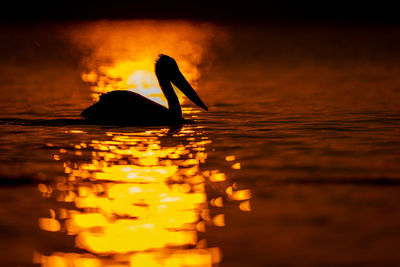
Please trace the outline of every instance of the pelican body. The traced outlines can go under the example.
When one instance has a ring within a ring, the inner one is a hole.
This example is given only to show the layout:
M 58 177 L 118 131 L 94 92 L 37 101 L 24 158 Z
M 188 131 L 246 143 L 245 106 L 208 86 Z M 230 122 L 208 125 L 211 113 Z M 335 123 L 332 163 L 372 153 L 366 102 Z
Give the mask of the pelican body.
M 171 84 L 171 82 L 179 89 L 194 103 L 203 109 L 208 110 L 200 98 L 181 73 L 175 60 L 167 55 L 160 55 L 155 64 L 155 73 L 162 91 L 168 103 L 168 108 L 161 105 L 136 93 L 129 91 L 117 90 L 101 95 L 99 101 L 86 109 L 80 114 L 90 122 L 98 124 L 127 125 L 169 125 L 182 124 L 186 122 L 183 118 L 180 104 Z

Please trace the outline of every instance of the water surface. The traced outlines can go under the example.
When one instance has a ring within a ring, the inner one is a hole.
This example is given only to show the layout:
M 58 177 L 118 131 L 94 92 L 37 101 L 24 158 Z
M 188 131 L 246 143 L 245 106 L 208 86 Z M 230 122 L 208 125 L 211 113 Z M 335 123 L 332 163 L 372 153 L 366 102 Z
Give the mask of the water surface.
M 1 242 L 1 262 L 6 266 L 210 266 L 352 265 L 397 265 L 400 260 L 397 251 L 399 239 L 400 129 L 399 28 L 385 26 L 323 25 L 234 25 L 176 21 L 100 21 L 76 23 L 2 26 L 2 59 L 0 79 L 1 101 L 0 110 Z M 80 123 L 79 113 L 98 98 L 99 94 L 117 89 L 134 90 L 165 104 L 152 72 L 154 61 L 160 52 L 174 57 L 211 111 L 204 112 L 191 105 L 181 96 L 185 117 L 194 119 L 198 123 L 180 128 L 99 126 Z

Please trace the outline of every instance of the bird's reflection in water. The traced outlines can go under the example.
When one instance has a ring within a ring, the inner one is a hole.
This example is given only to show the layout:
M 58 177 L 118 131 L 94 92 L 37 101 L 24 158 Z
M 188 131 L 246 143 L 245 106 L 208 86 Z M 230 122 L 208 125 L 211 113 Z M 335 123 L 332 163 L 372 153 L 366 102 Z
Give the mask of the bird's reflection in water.
M 226 199 L 241 200 L 240 209 L 250 211 L 249 201 L 251 194 L 249 190 L 235 190 L 227 179 L 225 174 L 217 170 L 201 170 L 201 166 L 207 158 L 206 147 L 211 142 L 197 126 L 189 126 L 171 133 L 169 129 L 151 130 L 138 133 L 116 132 L 107 132 L 103 139 L 73 144 L 68 148 L 60 148 L 54 159 L 63 162 L 66 175 L 53 184 L 40 184 L 39 189 L 45 197 L 53 198 L 66 206 L 50 209 L 50 217 L 38 219 L 40 228 L 47 231 L 58 232 L 75 237 L 75 245 L 80 250 L 40 252 L 35 253 L 34 261 L 45 266 L 210 266 L 218 264 L 222 258 L 218 247 L 208 247 L 205 237 L 207 226 L 225 226 L 223 211 L 211 216 L 209 205 L 221 209 Z M 230 162 L 235 169 L 241 168 L 239 162 Z M 235 161 L 234 156 L 227 156 L 226 161 Z M 70 134 L 80 134 L 79 130 Z

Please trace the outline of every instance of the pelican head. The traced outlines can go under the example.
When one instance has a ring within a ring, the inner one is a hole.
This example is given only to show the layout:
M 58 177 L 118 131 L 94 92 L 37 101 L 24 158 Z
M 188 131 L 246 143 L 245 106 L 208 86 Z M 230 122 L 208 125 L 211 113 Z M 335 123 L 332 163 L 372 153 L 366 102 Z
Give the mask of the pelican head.
M 157 60 L 155 66 L 155 72 L 160 84 L 162 90 L 168 101 L 170 110 L 174 113 L 172 105 L 177 100 L 176 96 L 170 84 L 171 81 L 177 88 L 181 90 L 184 95 L 188 97 L 191 101 L 203 109 L 208 110 L 206 106 L 182 74 L 175 60 L 167 55 L 161 54 Z M 178 101 L 179 109 L 180 112 L 180 106 Z M 176 98 L 176 99 L 171 98 Z

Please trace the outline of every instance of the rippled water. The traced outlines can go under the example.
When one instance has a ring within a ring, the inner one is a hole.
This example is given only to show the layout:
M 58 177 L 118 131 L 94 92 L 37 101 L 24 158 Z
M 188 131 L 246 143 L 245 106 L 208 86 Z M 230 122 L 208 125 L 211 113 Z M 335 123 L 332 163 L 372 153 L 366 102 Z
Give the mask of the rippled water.
M 397 251 L 400 238 L 399 192 L 400 176 L 400 128 L 399 29 L 392 27 L 312 25 L 221 25 L 180 21 L 136 21 L 114 22 L 101 21 L 88 23 L 2 26 L 2 41 L 0 132 L 1 263 L 5 266 L 170 266 L 369 265 L 397 265 L 400 261 Z M 163 103 L 151 73 L 157 53 L 166 53 L 177 59 L 178 64 L 211 111 L 203 112 L 184 101 L 184 114 L 198 123 L 180 128 L 156 127 L 125 127 L 85 125 L 78 120 L 80 112 L 102 93 L 119 88 L 141 92 Z

